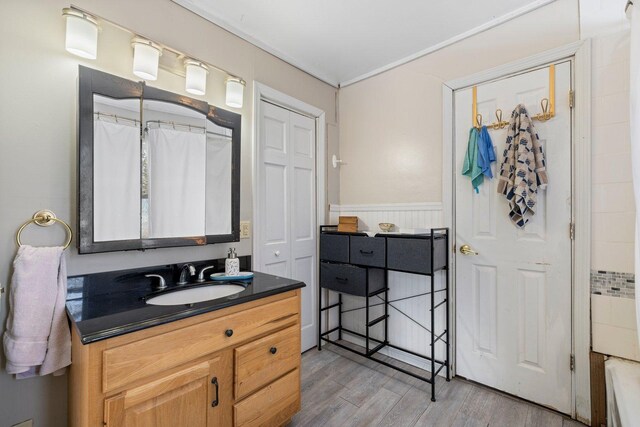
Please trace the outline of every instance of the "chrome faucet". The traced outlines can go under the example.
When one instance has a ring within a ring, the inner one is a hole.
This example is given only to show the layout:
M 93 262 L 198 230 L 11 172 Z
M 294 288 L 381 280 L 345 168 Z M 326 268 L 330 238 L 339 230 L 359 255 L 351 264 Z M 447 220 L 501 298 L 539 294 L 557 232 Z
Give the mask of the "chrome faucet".
M 189 277 L 193 277 L 196 273 L 196 271 L 195 266 L 191 263 L 187 263 L 183 265 L 182 265 L 179 270 L 179 278 L 177 284 L 178 285 L 184 285 L 189 283 Z
M 153 290 L 158 291 L 163 290 L 167 288 L 167 285 L 163 276 L 158 274 L 148 274 L 144 276 L 151 279 L 153 284 L 155 285 L 152 285 Z
M 204 274 L 205 272 L 206 271 L 214 268 L 214 266 L 207 266 L 203 268 L 202 268 L 199 273 L 196 281 L 199 283 L 205 282 Z

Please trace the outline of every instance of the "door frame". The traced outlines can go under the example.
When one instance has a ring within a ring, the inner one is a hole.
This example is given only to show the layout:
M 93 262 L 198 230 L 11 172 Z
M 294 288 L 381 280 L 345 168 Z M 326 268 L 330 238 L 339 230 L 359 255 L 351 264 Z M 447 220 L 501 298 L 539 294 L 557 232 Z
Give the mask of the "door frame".
M 326 184 L 327 168 L 326 156 L 327 150 L 325 111 L 277 90 L 255 80 L 253 86 L 253 114 L 252 172 L 253 202 L 252 217 L 253 228 L 252 239 L 252 265 L 260 265 L 261 259 L 260 246 L 258 238 L 260 231 L 258 195 L 258 174 L 260 162 L 262 157 L 258 148 L 259 140 L 261 109 L 260 104 L 262 100 L 314 119 L 316 124 L 316 145 L 315 149 L 316 161 L 316 243 L 316 263 L 315 270 L 316 286 L 319 286 L 318 276 L 319 276 L 317 263 L 319 252 L 318 228 L 320 224 L 325 224 L 328 217 Z M 318 319 L 317 312 L 318 306 L 317 301 L 312 304 L 313 310 L 313 319 Z M 317 298 L 317 289 L 311 289 L 312 297 Z
M 573 43 L 475 74 L 445 82 L 442 87 L 443 107 L 443 218 L 445 225 L 451 228 L 454 245 L 456 233 L 455 222 L 454 151 L 454 91 L 476 85 L 503 78 L 565 59 L 573 59 L 573 87 L 575 98 L 572 119 L 572 185 L 573 221 L 575 225 L 575 235 L 572 247 L 572 353 L 576 359 L 572 376 L 572 416 L 590 425 L 591 414 L 589 353 L 590 349 L 590 281 L 591 259 L 591 43 L 588 39 Z M 453 333 L 451 359 L 453 363 L 452 371 L 455 376 L 456 344 L 456 309 L 455 294 L 456 286 L 454 273 L 451 278 L 451 297 L 453 301 L 450 319 Z M 452 271 L 456 272 L 456 253 L 451 258 Z

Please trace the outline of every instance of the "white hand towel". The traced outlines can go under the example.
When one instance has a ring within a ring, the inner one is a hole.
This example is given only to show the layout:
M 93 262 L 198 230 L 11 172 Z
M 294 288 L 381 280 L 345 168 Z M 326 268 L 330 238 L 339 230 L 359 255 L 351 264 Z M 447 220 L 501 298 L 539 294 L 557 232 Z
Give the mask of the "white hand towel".
M 62 247 L 35 247 L 24 245 L 19 247 L 14 263 L 14 269 L 10 291 L 10 310 L 3 339 L 7 373 L 14 374 L 19 378 L 50 374 L 59 375 L 64 374 L 64 368 L 71 364 L 71 344 L 70 333 L 65 310 L 66 294 L 66 267 Z

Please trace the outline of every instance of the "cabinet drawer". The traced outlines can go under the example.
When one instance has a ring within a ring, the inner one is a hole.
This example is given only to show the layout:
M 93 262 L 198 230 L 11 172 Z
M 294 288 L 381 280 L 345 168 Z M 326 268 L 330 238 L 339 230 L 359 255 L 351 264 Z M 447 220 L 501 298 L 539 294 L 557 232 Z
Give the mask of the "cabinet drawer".
M 253 337 L 297 323 L 299 310 L 298 298 L 294 296 L 284 299 L 176 330 L 103 351 L 103 392 L 108 392 L 143 378 L 154 375 L 230 346 L 235 345 Z M 232 330 L 231 337 L 225 333 Z
M 396 270 L 426 274 L 431 272 L 431 239 L 405 238 L 387 237 L 387 268 Z M 445 238 L 437 238 L 434 242 L 434 270 L 442 268 L 446 266 L 446 242 Z
M 266 385 L 286 373 L 299 366 L 300 362 L 300 327 L 294 326 L 242 346 L 235 349 L 235 398 L 239 399 Z
M 321 263 L 320 270 L 320 281 L 321 287 L 344 293 L 359 296 L 365 296 L 367 292 L 367 279 L 369 286 L 369 294 L 385 287 L 385 274 L 384 270 L 375 268 L 365 268 L 342 264 Z
M 240 402 L 234 405 L 234 423 L 235 427 L 272 426 L 282 425 L 294 415 L 300 408 L 300 379 L 299 368 L 295 370 L 257 392 Z
M 345 235 L 321 233 L 320 236 L 320 260 L 326 261 L 341 262 L 349 263 L 349 236 Z
M 385 266 L 385 237 L 350 236 L 350 263 L 361 265 L 384 268 Z

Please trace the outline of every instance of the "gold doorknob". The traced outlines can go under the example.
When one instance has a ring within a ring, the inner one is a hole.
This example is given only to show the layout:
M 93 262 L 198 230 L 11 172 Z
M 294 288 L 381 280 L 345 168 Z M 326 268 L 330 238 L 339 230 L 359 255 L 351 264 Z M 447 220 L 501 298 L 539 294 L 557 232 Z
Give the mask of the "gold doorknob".
M 460 253 L 462 253 L 464 255 L 479 255 L 479 253 L 471 249 L 471 247 L 467 244 L 465 244 L 460 247 Z

